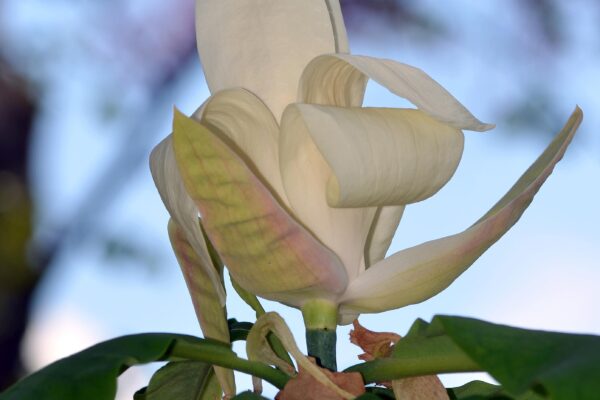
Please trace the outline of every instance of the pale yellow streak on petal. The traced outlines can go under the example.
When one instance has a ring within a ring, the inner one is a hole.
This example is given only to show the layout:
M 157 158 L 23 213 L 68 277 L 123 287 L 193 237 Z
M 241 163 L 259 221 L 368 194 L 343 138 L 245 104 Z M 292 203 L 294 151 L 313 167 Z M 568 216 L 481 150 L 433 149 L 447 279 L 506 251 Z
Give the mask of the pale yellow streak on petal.
M 379 312 L 421 302 L 435 295 L 447 287 L 480 256 L 517 222 L 568 147 L 583 117 L 581 110 L 577 107 L 569 120 L 560 132 L 542 154 L 498 203 L 481 219 L 468 229 L 461 233 L 432 241 L 401 251 L 381 261 L 363 273 L 359 278 L 352 282 L 341 300 L 340 312 L 345 315 L 360 312 Z

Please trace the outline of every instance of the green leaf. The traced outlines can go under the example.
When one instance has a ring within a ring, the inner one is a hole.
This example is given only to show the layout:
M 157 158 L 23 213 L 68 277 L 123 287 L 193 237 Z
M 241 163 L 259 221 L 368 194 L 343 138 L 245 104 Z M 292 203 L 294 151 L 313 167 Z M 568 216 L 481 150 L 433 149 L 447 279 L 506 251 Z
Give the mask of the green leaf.
M 438 316 L 429 325 L 419 320 L 413 326 L 406 337 L 397 343 L 390 358 L 377 360 L 351 367 L 345 371 L 359 371 L 367 383 L 421 375 L 427 375 L 448 372 L 486 371 L 501 384 L 505 392 L 518 399 L 534 399 L 532 391 L 540 396 L 557 400 L 586 399 L 597 399 L 600 388 L 600 336 L 569 334 L 520 329 L 462 317 Z
M 239 358 L 227 345 L 214 340 L 197 338 L 183 335 L 163 333 L 147 333 L 121 337 L 98 344 L 78 353 L 60 360 L 38 371 L 18 382 L 0 395 L 0 400 L 28 400 L 32 399 L 57 400 L 113 400 L 116 392 L 116 378 L 130 366 L 156 361 L 175 360 L 196 360 L 248 373 L 266 380 L 281 389 L 289 379 L 287 375 L 264 364 Z
M 517 397 L 513 397 L 507 394 L 500 386 L 481 381 L 472 381 L 462 386 L 448 389 L 448 393 L 450 400 L 484 400 L 488 399 L 501 400 L 508 400 L 512 399 L 519 400 L 541 400 L 545 398 L 532 392 L 528 392 Z
M 212 400 L 220 397 L 222 393 L 221 388 L 211 365 L 206 363 L 195 361 L 183 361 L 179 362 L 171 362 L 160 369 L 153 375 L 145 392 L 144 400 L 170 400 L 174 399 L 181 400 Z
M 493 324 L 468 318 L 448 317 L 438 317 L 450 337 L 474 360 L 496 379 L 510 393 L 516 395 L 523 394 L 529 389 L 554 399 L 597 399 L 600 392 L 600 338 L 596 336 L 528 330 Z
M 268 400 L 268 399 L 257 394 L 249 391 L 247 391 L 239 394 L 233 397 L 231 400 Z

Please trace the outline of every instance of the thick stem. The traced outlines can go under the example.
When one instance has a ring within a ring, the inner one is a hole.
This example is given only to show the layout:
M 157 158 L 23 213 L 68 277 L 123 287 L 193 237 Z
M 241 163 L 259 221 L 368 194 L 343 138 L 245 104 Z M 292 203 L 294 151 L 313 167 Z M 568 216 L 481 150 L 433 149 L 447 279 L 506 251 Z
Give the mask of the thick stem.
M 308 355 L 316 358 L 318 364 L 333 371 L 337 370 L 336 359 L 336 338 L 337 316 L 337 305 L 325 300 L 311 300 L 303 305 L 302 311 L 306 328 L 306 338 Z

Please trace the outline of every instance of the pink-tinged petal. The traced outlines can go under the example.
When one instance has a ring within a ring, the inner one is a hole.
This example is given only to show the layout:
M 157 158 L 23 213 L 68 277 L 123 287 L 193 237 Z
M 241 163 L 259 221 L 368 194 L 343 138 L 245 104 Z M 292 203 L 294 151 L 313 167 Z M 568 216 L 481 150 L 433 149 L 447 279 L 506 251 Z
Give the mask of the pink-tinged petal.
M 212 93 L 229 88 L 242 87 L 254 93 L 267 104 L 278 120 L 286 105 L 296 100 L 299 79 L 303 69 L 310 60 L 320 54 L 337 52 L 336 35 L 343 39 L 342 28 L 338 23 L 335 28 L 331 25 L 335 20 L 329 10 L 335 11 L 335 2 L 322 0 L 211 0 L 196 0 L 196 28 L 198 49 L 208 85 Z
M 208 265 L 204 264 L 204 260 L 200 258 L 188 241 L 184 231 L 175 221 L 169 220 L 168 231 L 172 246 L 180 266 L 193 302 L 194 309 L 205 337 L 217 340 L 226 343 L 230 343 L 230 339 L 226 313 L 225 309 L 221 306 L 218 294 L 211 282 L 206 270 L 210 267 L 222 276 L 223 266 L 216 266 L 213 261 Z M 232 370 L 219 367 L 214 367 L 219 382 L 226 395 L 231 396 L 236 394 L 234 376 Z
M 178 166 L 186 189 L 196 204 L 203 218 L 203 226 L 222 259 L 236 281 L 247 290 L 260 296 L 296 306 L 300 306 L 306 298 L 334 298 L 346 288 L 347 278 L 343 265 L 335 254 L 324 246 L 286 212 L 269 191 L 236 154 L 205 126 L 176 111 L 174 119 L 173 143 Z
M 480 256 L 517 222 L 553 169 L 555 165 L 563 156 L 583 117 L 581 110 L 577 107 L 564 127 L 542 154 L 498 203 L 476 223 L 464 232 L 422 244 L 399 252 L 381 261 L 366 271 L 357 279 L 351 283 L 341 300 L 341 313 L 346 314 L 361 312 L 379 312 L 421 302 L 435 295 L 447 287 Z
M 214 286 L 220 300 L 221 305 L 225 305 L 225 293 L 220 275 L 211 266 L 211 261 L 207 246 L 199 224 L 198 209 L 186 191 L 180 176 L 172 146 L 172 137 L 170 135 L 153 149 L 150 158 L 150 167 L 153 178 L 162 200 L 170 215 L 184 231 L 188 242 L 192 245 L 197 255 L 202 261 L 201 266 L 205 268 L 205 272 Z
M 395 94 L 408 100 L 420 109 L 439 121 L 459 129 L 482 131 L 492 129 L 495 125 L 483 123 L 476 118 L 444 88 L 420 69 L 391 60 L 345 54 L 330 54 L 318 56 L 310 62 L 305 69 L 300 80 L 299 95 L 300 102 L 347 107 L 361 106 L 368 78 L 372 79 Z

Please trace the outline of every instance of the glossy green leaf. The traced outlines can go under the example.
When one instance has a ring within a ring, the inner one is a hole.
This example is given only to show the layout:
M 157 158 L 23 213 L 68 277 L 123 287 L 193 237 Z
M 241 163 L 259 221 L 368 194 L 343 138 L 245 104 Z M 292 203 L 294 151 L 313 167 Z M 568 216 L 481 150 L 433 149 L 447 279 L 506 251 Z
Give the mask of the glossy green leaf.
M 213 400 L 219 398 L 222 392 L 212 366 L 206 363 L 195 361 L 182 361 L 180 362 L 171 362 L 160 369 L 153 375 L 148 386 L 144 392 L 143 400 Z
M 393 392 L 393 390 L 387 388 L 381 387 L 367 387 L 366 389 L 367 393 L 369 393 L 377 396 L 377 398 L 387 400 L 395 400 L 395 396 Z

